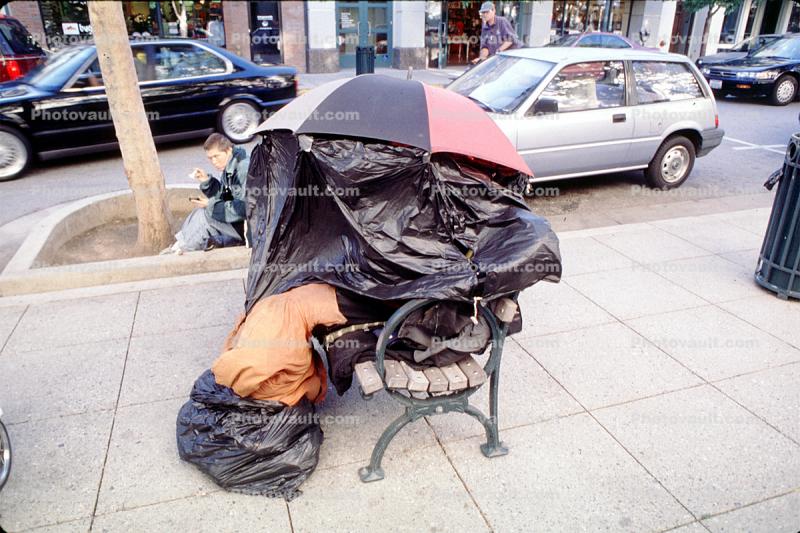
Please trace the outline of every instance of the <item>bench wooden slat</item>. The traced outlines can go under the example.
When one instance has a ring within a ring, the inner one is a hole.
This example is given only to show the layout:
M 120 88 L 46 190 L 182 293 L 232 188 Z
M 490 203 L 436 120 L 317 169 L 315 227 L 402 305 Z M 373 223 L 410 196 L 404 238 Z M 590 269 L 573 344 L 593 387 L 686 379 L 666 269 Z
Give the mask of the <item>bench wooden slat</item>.
M 465 374 L 468 380 L 469 387 L 475 387 L 484 383 L 487 378 L 483 369 L 471 355 L 463 360 L 457 363 L 462 372 Z
M 408 385 L 408 378 L 401 366 L 400 362 L 394 360 L 384 359 L 385 373 L 385 381 L 389 389 L 406 389 Z
M 447 391 L 449 386 L 449 383 L 445 375 L 439 367 L 428 367 L 423 370 L 424 375 L 428 379 L 429 383 L 428 391 L 432 393 Z
M 418 392 L 428 392 L 429 383 L 423 372 L 412 368 L 404 361 L 399 362 L 408 377 L 408 390 Z
M 452 364 L 441 367 L 440 368 L 448 381 L 448 390 L 453 391 L 462 390 L 468 387 L 468 377 L 464 374 L 456 363 L 452 363 Z
M 372 361 L 363 361 L 365 362 L 357 363 L 354 367 L 355 373 L 364 394 L 368 395 L 383 389 L 383 383 Z

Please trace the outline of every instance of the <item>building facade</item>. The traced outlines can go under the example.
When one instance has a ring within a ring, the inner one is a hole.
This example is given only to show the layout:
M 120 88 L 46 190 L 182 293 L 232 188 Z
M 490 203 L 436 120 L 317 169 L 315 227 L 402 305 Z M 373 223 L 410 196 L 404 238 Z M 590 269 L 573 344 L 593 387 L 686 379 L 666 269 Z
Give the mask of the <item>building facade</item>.
M 478 55 L 481 24 L 478 12 L 481 1 L 335 1 L 331 0 L 289 1 L 172 0 L 168 1 L 125 1 L 122 6 L 131 38 L 182 37 L 203 40 L 221 46 L 258 63 L 286 63 L 304 72 L 333 72 L 354 67 L 357 47 L 369 46 L 374 48 L 377 67 L 441 68 L 464 65 Z M 541 46 L 567 34 L 589 31 L 614 32 L 646 45 L 696 58 L 702 49 L 703 31 L 708 10 L 690 14 L 682 0 L 535 0 L 527 1 L 495 1 L 497 12 L 511 22 L 525 46 Z M 800 4 L 794 0 L 745 0 L 734 12 L 717 11 L 711 22 L 706 53 L 712 53 L 753 35 L 800 30 Z M 52 49 L 92 38 L 86 2 L 82 0 L 15 0 L 3 7 L 6 13 L 19 19 L 37 40 Z

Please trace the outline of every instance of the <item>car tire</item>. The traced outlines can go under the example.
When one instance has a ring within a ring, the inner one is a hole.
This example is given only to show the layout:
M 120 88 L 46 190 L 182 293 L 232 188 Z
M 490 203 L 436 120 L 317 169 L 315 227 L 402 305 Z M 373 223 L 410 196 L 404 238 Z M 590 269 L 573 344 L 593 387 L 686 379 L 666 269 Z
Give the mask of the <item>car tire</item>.
M 4 126 L 0 126 L 0 182 L 13 180 L 22 176 L 28 168 L 33 155 L 30 143 L 24 135 L 12 128 Z
M 250 102 L 245 100 L 234 100 L 225 105 L 219 113 L 218 124 L 218 131 L 230 139 L 233 143 L 238 144 L 246 143 L 253 139 L 255 130 L 262 121 L 262 117 L 260 109 Z
M 796 79 L 790 75 L 783 75 L 775 81 L 771 95 L 771 104 L 778 106 L 784 106 L 794 101 L 798 93 L 798 83 Z
M 676 188 L 685 182 L 692 170 L 696 157 L 696 150 L 693 142 L 684 136 L 679 135 L 666 139 L 653 158 L 645 172 L 645 178 L 648 185 L 653 188 L 664 190 Z

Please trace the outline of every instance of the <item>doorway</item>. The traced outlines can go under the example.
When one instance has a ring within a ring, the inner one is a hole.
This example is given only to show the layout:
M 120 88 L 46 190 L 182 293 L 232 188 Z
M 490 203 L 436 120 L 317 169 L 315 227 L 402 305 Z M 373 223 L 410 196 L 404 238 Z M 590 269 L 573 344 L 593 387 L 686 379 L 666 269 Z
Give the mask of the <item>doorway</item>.
M 375 67 L 391 67 L 392 61 L 392 51 L 391 47 L 392 37 L 391 25 L 392 21 L 392 13 L 391 2 L 377 2 L 369 1 L 347 2 L 336 1 L 337 35 L 339 49 L 339 63 L 342 68 L 355 68 L 356 52 L 356 47 L 372 46 L 375 50 Z

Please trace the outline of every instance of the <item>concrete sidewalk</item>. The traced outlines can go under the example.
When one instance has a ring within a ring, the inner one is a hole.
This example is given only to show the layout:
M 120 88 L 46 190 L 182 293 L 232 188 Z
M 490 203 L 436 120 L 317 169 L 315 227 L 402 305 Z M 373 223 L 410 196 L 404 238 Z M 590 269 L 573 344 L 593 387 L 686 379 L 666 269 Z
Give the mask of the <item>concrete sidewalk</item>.
M 565 273 L 562 284 L 539 284 L 521 295 L 525 330 L 508 342 L 501 371 L 500 437 L 511 448 L 508 456 L 486 460 L 479 451 L 482 428 L 472 418 L 455 414 L 418 421 L 400 432 L 384 459 L 385 481 L 362 485 L 357 474 L 381 431 L 400 411 L 383 393 L 367 403 L 353 389 L 341 399 L 332 391 L 321 408 L 326 431 L 319 467 L 302 488 L 305 494 L 291 502 L 224 493 L 195 468 L 177 459 L 174 420 L 196 377 L 213 362 L 244 297 L 242 271 L 0 300 L 0 404 L 16 450 L 11 480 L 0 495 L 0 525 L 10 531 L 179 531 L 570 531 L 798 531 L 800 517 L 800 302 L 783 302 L 754 284 L 752 277 L 769 210 L 752 210 L 561 233 Z
M 445 69 L 433 69 L 413 70 L 412 75 L 412 79 L 421 81 L 429 85 L 444 86 L 464 72 L 465 67 L 454 67 Z M 355 77 L 355 68 L 346 68 L 334 73 L 316 74 L 299 74 L 299 87 L 301 90 L 314 88 L 325 83 L 339 79 Z M 374 73 L 388 76 L 406 79 L 408 70 L 385 68 L 376 68 Z

